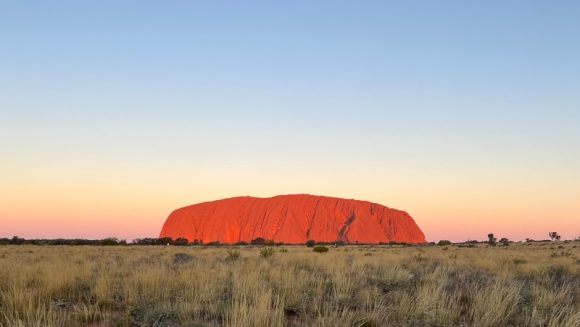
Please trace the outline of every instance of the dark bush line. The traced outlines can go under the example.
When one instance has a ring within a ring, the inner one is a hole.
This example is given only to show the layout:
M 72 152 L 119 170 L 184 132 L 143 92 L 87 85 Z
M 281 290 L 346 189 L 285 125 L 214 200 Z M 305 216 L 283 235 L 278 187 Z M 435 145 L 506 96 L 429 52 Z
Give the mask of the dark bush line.
M 184 238 L 173 239 L 168 237 L 160 238 L 146 238 L 136 239 L 129 243 L 125 240 L 121 240 L 111 237 L 99 240 L 83 239 L 26 239 L 15 236 L 11 238 L 0 238 L 0 245 L 67 245 L 120 246 L 140 245 L 145 246 L 161 245 L 184 246 L 220 246 L 224 245 L 231 246 L 270 246 L 293 245 L 302 245 L 300 244 L 286 244 L 258 237 L 249 243 L 245 242 L 240 242 L 232 244 L 223 244 L 218 241 L 204 243 L 200 240 L 189 241 Z M 441 246 L 456 245 L 460 247 L 475 247 L 475 244 L 489 244 L 495 246 L 496 242 L 506 247 L 512 242 L 505 238 L 500 239 L 499 242 L 490 233 L 491 237 L 488 241 L 470 241 L 459 243 L 454 243 L 447 240 L 442 240 L 437 243 L 433 242 L 422 244 L 417 244 L 414 246 L 432 246 L 437 245 Z M 375 244 L 359 243 L 347 243 L 342 241 L 330 242 L 317 242 L 313 240 L 309 240 L 304 244 L 308 247 L 323 246 L 365 245 L 410 246 L 415 245 L 403 242 L 392 242 Z M 526 239 L 526 243 L 535 242 L 550 242 L 550 240 L 536 241 L 530 239 Z M 580 237 L 576 241 L 580 241 Z M 490 240 L 494 240 L 491 244 Z M 569 242 L 565 240 L 564 243 Z
M 127 245 L 126 240 L 119 240 L 115 238 L 107 238 L 99 240 L 83 239 L 26 239 L 15 236 L 12 238 L 0 238 L 0 245 L 100 245 L 104 246 L 111 245 Z
M 189 241 L 184 238 L 173 239 L 169 237 L 159 238 L 143 238 L 135 239 L 129 243 L 125 240 L 121 240 L 112 237 L 101 239 L 26 239 L 15 236 L 12 238 L 0 238 L 0 245 L 82 245 L 111 246 L 140 245 L 145 246 L 162 245 L 185 246 L 220 246 L 224 245 L 243 246 L 270 246 L 293 245 L 301 245 L 299 244 L 286 244 L 259 237 L 253 240 L 249 243 L 245 242 L 240 242 L 232 244 L 223 244 L 218 241 L 206 243 L 200 240 Z M 378 245 L 376 244 L 357 243 L 349 244 L 343 241 L 329 242 L 317 242 L 313 240 L 308 240 L 304 245 L 309 247 L 320 246 L 366 245 Z M 379 243 L 379 245 L 399 245 L 407 246 L 411 245 L 403 242 L 390 242 L 388 243 Z

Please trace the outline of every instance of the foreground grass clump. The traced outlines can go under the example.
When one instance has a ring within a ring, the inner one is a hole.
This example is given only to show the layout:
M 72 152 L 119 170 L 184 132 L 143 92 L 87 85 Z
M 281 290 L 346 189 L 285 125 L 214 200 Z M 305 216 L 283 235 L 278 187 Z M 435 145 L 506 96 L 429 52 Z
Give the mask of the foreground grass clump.
M 313 326 L 580 326 L 580 246 L 576 243 L 561 244 L 557 251 L 567 255 L 552 256 L 552 245 L 547 243 L 523 244 L 514 243 L 508 247 L 489 247 L 481 244 L 471 248 L 427 246 L 343 246 L 320 256 L 305 246 L 287 246 L 285 251 L 263 260 L 263 247 L 194 247 L 154 246 L 144 247 L 0 246 L 0 326 Z
M 264 247 L 260 252 L 260 256 L 264 258 L 268 258 L 272 256 L 274 253 L 274 249 L 270 247 Z
M 325 253 L 329 251 L 328 247 L 320 245 L 316 246 L 313 247 L 313 252 L 321 253 Z

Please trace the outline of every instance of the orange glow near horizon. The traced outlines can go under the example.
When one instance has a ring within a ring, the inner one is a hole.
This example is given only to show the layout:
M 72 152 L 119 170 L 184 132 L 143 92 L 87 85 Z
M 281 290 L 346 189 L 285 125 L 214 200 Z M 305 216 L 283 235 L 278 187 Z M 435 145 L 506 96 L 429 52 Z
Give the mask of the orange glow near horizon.
M 0 190 L 3 204 L 0 208 L 0 237 L 18 236 L 28 238 L 95 238 L 114 237 L 129 239 L 157 236 L 165 219 L 172 210 L 195 203 L 242 195 L 267 197 L 282 194 L 305 193 L 366 200 L 409 212 L 426 235 L 428 242 L 447 238 L 454 241 L 483 240 L 490 231 L 499 236 L 515 240 L 534 239 L 547 239 L 548 231 L 558 231 L 565 239 L 572 239 L 579 236 L 580 226 L 579 220 L 580 206 L 574 202 L 572 189 L 561 188 L 547 193 L 542 189 L 550 189 L 549 185 L 534 187 L 507 188 L 509 179 L 499 177 L 495 180 L 469 180 L 470 188 L 464 182 L 442 181 L 437 178 L 421 176 L 382 175 L 372 171 L 359 171 L 347 178 L 338 179 L 334 176 L 347 176 L 345 172 L 354 168 L 344 167 L 331 171 L 320 168 L 309 169 L 305 175 L 296 170 L 281 170 L 270 167 L 252 167 L 241 171 L 216 168 L 190 172 L 184 167 L 167 167 L 155 173 L 128 169 L 116 174 L 100 172 L 89 177 L 74 169 L 60 170 L 34 175 L 29 173 L 26 180 L 13 178 L 13 187 Z M 351 190 L 343 193 L 337 190 Z M 60 177 L 67 176 L 67 181 Z

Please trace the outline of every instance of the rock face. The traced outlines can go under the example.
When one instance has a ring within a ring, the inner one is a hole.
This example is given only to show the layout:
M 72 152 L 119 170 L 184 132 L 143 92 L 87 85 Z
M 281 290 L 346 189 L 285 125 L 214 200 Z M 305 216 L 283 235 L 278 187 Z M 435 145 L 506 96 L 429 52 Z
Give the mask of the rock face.
M 190 241 L 198 240 L 207 243 L 215 241 L 226 243 L 249 242 L 258 237 L 288 244 L 302 244 L 309 240 L 323 242 L 370 243 L 391 242 L 424 243 L 426 238 L 409 214 L 403 211 L 388 208 L 381 205 L 364 201 L 309 195 L 283 195 L 270 198 L 238 197 L 196 204 L 173 211 L 166 220 L 159 237 L 186 238 Z

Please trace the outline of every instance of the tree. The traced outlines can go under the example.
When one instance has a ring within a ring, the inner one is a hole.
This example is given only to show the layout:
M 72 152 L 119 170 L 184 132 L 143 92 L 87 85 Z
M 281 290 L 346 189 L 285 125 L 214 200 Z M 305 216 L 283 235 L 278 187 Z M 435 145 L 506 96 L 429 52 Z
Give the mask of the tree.
M 158 238 L 155 243 L 158 245 L 169 245 L 173 243 L 173 239 L 170 237 L 165 237 L 161 238 Z
M 17 236 L 13 236 L 13 238 L 11 240 L 11 244 L 14 245 L 19 245 L 24 244 L 25 240 L 24 238 L 21 238 Z
M 452 243 L 448 240 L 440 240 L 437 244 L 437 245 L 442 246 L 452 245 L 450 244 Z
M 501 238 L 499 241 L 502 246 L 508 246 L 510 245 L 510 241 L 507 238 L 503 237 L 505 238 Z
M 185 246 L 189 244 L 189 241 L 185 238 L 177 238 L 174 242 L 173 240 L 173 245 L 178 246 Z
M 314 247 L 316 243 L 314 240 L 309 240 L 306 242 L 306 246 L 309 247 Z
M 277 244 L 272 240 L 266 239 L 265 238 L 264 245 L 269 246 L 273 246 Z
M 194 239 L 192 243 L 192 245 L 203 245 L 203 240 Z
M 265 239 L 261 237 L 256 237 L 258 238 L 253 239 L 250 244 L 253 245 L 258 245 L 262 246 L 265 245 L 266 241 Z
M 108 237 L 110 238 L 106 238 L 102 240 L 101 241 L 101 245 L 108 246 L 114 246 L 119 244 L 118 239 L 113 237 Z
M 559 241 L 561 238 L 561 236 L 556 232 L 549 232 L 548 234 L 552 241 Z
M 490 246 L 496 246 L 496 243 L 497 239 L 495 238 L 493 233 L 489 233 L 491 234 L 488 234 L 488 242 Z

